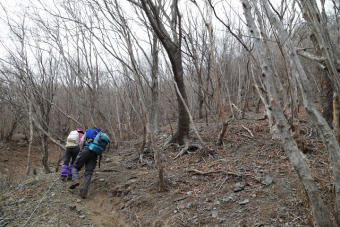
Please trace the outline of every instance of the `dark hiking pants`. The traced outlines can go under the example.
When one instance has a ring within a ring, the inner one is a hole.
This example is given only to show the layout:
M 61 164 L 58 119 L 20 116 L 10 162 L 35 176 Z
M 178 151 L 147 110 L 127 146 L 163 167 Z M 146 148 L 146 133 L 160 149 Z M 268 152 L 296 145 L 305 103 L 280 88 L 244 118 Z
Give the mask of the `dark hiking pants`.
M 76 180 L 79 179 L 79 175 L 78 171 L 85 165 L 85 179 L 83 187 L 81 191 L 87 192 L 91 179 L 94 170 L 96 166 L 97 158 L 97 154 L 87 148 L 84 148 L 84 150 L 78 154 L 78 155 L 72 169 L 72 180 Z
M 78 145 L 77 147 L 67 148 L 66 149 L 64 157 L 64 165 L 67 165 L 68 166 L 70 162 L 70 160 L 72 165 L 75 161 L 78 154 L 80 150 L 80 148 Z

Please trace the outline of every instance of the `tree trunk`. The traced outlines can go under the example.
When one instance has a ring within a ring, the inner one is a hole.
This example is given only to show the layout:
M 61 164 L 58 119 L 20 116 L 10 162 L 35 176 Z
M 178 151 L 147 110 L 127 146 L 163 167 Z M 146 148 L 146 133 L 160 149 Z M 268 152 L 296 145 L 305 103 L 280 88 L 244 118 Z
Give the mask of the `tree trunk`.
M 151 118 L 153 133 L 157 134 L 159 129 L 158 127 L 158 123 L 159 103 L 159 95 L 158 74 L 159 72 L 158 67 L 159 62 L 158 55 L 158 39 L 155 33 L 153 35 L 152 56 L 152 69 L 151 76 L 152 80 L 151 89 L 152 97 L 151 114 Z
M 214 77 L 215 81 L 214 88 L 215 86 L 216 92 L 217 100 L 217 105 L 219 116 L 219 118 L 222 124 L 222 127 L 217 140 L 217 145 L 222 145 L 223 143 L 223 139 L 227 130 L 227 129 L 229 122 L 226 121 L 226 119 L 221 96 L 221 87 L 220 78 L 218 74 L 217 67 L 215 51 L 216 45 L 215 47 L 215 42 L 212 25 L 212 14 L 211 9 L 207 4 L 208 13 L 207 11 L 208 17 L 207 15 L 208 19 L 204 21 L 208 32 L 209 40 L 210 44 L 209 49 L 209 64 L 211 67 L 211 72 Z M 200 11 L 201 14 L 203 19 L 204 19 L 203 13 Z M 199 10 L 201 9 L 197 6 Z
M 200 72 L 197 74 L 198 78 L 198 98 L 197 96 L 198 102 L 198 115 L 199 119 L 202 119 L 203 117 L 203 109 L 204 99 L 203 86 L 203 82 L 201 72 Z
M 339 66 L 336 60 L 340 58 L 340 54 L 338 49 L 331 40 L 325 16 L 324 7 L 321 15 L 315 0 L 300 0 L 301 4 L 303 15 L 309 26 L 312 30 L 318 43 L 319 48 L 322 54 L 326 58 L 325 63 L 327 67 L 330 78 L 336 91 L 340 96 L 340 79 L 338 71 Z M 325 3 L 321 0 L 322 5 Z
M 183 103 L 177 93 L 176 94 L 177 101 L 178 105 L 178 112 L 177 131 L 173 136 L 170 142 L 175 143 L 182 145 L 185 143 L 185 139 L 189 136 L 190 123 L 189 116 L 185 108 L 185 104 L 187 104 L 187 96 L 183 76 L 182 54 L 181 49 L 182 34 L 181 27 L 181 17 L 178 10 L 178 4 L 177 0 L 173 1 L 171 6 L 172 18 L 171 23 L 172 35 L 172 39 L 165 26 L 161 20 L 160 13 L 160 6 L 156 6 L 152 1 L 140 0 L 143 9 L 154 31 L 164 47 L 167 53 L 171 63 L 172 69 L 174 75 L 174 79 L 177 85 L 181 95 L 186 103 Z M 177 33 L 176 28 L 179 28 Z
M 271 59 L 269 48 L 266 40 L 260 38 L 261 36 L 259 31 L 255 24 L 254 18 L 252 16 L 251 11 L 251 7 L 248 0 L 241 0 L 249 31 L 252 37 L 260 37 L 255 39 L 255 47 L 260 61 L 262 72 L 262 76 L 264 79 L 269 97 L 271 108 L 269 109 L 272 113 L 274 118 L 278 125 L 277 129 L 281 136 L 280 137 L 282 145 L 291 163 L 297 172 L 301 181 L 306 189 L 311 205 L 312 212 L 316 223 L 319 226 L 334 226 L 330 219 L 330 212 L 324 204 L 320 197 L 321 192 L 318 189 L 312 177 L 311 172 L 307 164 L 305 157 L 299 149 L 291 134 L 289 125 L 282 108 L 275 83 L 273 63 Z M 263 18 L 258 18 L 259 23 L 261 24 L 260 20 Z M 260 13 L 256 16 L 259 17 Z M 265 32 L 262 29 L 261 32 Z
M 26 171 L 26 175 L 29 175 L 31 166 L 31 153 L 32 149 L 33 135 L 33 127 L 32 110 L 32 104 L 30 100 L 29 101 L 29 112 L 28 110 L 29 118 L 29 142 L 28 146 L 27 161 Z
M 170 54 L 173 56 L 169 56 L 171 62 L 174 75 L 174 78 L 177 85 L 180 93 L 185 103 L 183 103 L 177 92 L 176 95 L 178 107 L 178 113 L 177 130 L 173 137 L 171 141 L 173 143 L 177 143 L 181 145 L 185 144 L 185 138 L 186 140 L 189 136 L 190 123 L 189 116 L 184 106 L 188 104 L 184 81 L 183 78 L 183 70 L 182 61 L 181 50 L 177 50 L 173 53 L 175 54 Z
M 41 152 L 41 161 L 44 168 L 45 173 L 51 173 L 51 171 L 48 165 L 48 139 L 47 141 L 48 137 L 46 135 L 42 134 L 41 137 L 41 146 L 42 144 L 41 150 L 42 154 Z
M 284 28 L 283 24 L 278 18 L 272 11 L 267 2 L 262 2 L 262 3 L 266 10 L 269 19 L 273 26 L 277 31 L 279 37 L 289 58 L 290 65 L 297 80 L 303 100 L 303 104 L 309 117 L 312 122 L 314 122 L 320 133 L 327 148 L 329 156 L 330 162 L 333 172 L 335 191 L 335 195 L 336 199 L 335 203 L 336 219 L 339 225 L 340 194 L 340 149 L 339 144 L 331 129 L 328 124 L 317 109 L 314 104 L 312 87 L 304 70 L 291 40 L 288 33 Z M 317 204 L 313 204 L 314 201 L 310 201 L 312 205 L 312 208 L 314 215 L 316 223 L 321 226 L 328 226 L 324 224 L 331 225 L 331 221 L 327 222 L 319 218 L 324 218 L 327 216 L 319 216 L 323 214 L 316 212 L 321 207 L 316 207 Z M 326 211 L 329 212 L 329 209 Z
M 18 124 L 18 120 L 16 119 L 15 119 L 11 126 L 10 130 L 6 136 L 6 140 L 5 138 L 6 142 L 7 142 L 11 140 L 15 130 L 16 129 Z
M 323 79 L 321 83 L 320 106 L 321 104 L 322 114 L 322 115 L 325 119 L 329 125 L 331 127 L 332 127 L 333 115 L 332 116 L 333 107 L 332 98 L 333 94 L 333 90 L 331 82 L 328 76 L 324 76 L 324 74 L 327 74 L 327 72 L 323 72 L 320 70 L 319 69 L 320 75 L 322 75 Z
M 335 93 L 334 92 L 333 101 L 333 131 L 338 141 L 340 141 L 340 123 L 339 119 L 340 113 L 340 104 L 338 95 Z
M 333 117 L 332 113 L 333 109 L 332 101 L 333 91 L 333 87 L 327 71 L 323 69 L 318 65 L 318 75 L 320 75 L 321 83 L 321 93 L 319 98 L 321 109 L 322 107 L 322 115 L 330 126 L 332 126 Z M 313 43 L 315 51 L 317 56 L 322 56 L 322 52 L 314 34 L 310 34 L 310 38 Z

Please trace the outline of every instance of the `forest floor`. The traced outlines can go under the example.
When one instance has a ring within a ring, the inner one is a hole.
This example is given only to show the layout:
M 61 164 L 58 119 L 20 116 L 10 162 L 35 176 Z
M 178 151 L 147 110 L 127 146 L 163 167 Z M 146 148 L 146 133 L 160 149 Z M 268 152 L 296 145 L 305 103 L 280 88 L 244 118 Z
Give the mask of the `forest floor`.
M 266 120 L 260 120 L 262 116 L 249 112 L 244 120 L 236 120 L 231 123 L 225 137 L 224 146 L 216 146 L 216 141 L 221 125 L 216 123 L 195 122 L 200 135 L 212 152 L 193 151 L 174 160 L 181 148 L 173 145 L 163 145 L 171 135 L 171 127 L 164 127 L 155 139 L 155 147 L 163 153 L 167 192 L 158 192 L 158 172 L 152 163 L 152 154 L 145 154 L 145 163 L 139 164 L 138 158 L 139 140 L 122 146 L 118 149 L 104 154 L 100 168 L 96 168 L 87 199 L 81 199 L 76 191 L 68 189 L 69 182 L 59 181 L 59 173 L 44 174 L 39 168 L 36 175 L 26 178 L 22 178 L 25 171 L 27 147 L 19 147 L 14 144 L 1 144 L 0 149 L 0 172 L 1 176 L 0 187 L 0 226 L 308 226 L 312 225 L 307 197 L 295 171 L 290 164 L 278 141 L 271 138 Z M 314 129 L 305 121 L 301 121 L 302 129 L 309 149 L 306 155 L 316 181 L 323 193 L 323 198 L 328 202 L 329 189 L 328 160 L 323 144 Z M 60 152 L 51 150 L 51 170 L 56 161 Z M 40 166 L 38 152 L 33 155 L 33 165 Z M 191 143 L 199 143 L 195 136 L 191 131 Z M 250 133 L 245 128 L 250 129 Z

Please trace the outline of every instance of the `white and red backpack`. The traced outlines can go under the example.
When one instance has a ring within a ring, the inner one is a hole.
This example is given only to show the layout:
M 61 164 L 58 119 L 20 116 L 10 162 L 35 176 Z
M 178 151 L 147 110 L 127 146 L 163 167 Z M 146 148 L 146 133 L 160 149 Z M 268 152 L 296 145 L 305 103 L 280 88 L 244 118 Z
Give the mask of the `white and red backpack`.
M 71 131 L 67 138 L 66 144 L 66 148 L 69 148 L 79 146 L 80 139 L 79 132 L 76 130 L 72 131 Z

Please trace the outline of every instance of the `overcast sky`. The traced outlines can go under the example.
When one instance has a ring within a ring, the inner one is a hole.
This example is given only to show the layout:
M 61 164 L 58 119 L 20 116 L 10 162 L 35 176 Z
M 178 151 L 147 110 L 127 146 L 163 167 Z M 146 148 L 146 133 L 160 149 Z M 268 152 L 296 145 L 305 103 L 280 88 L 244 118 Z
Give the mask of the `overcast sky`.
M 20 18 L 26 10 L 30 7 L 38 7 L 37 2 L 40 0 L 0 0 L 2 7 L 5 7 L 10 17 L 16 19 Z M 219 1 L 214 1 L 219 3 L 216 8 L 220 16 L 223 18 L 226 13 L 229 17 L 231 19 L 238 22 L 238 16 L 242 17 L 242 13 L 241 5 L 239 0 L 235 0 Z M 0 11 L 0 41 L 7 43 L 8 39 L 9 30 L 6 22 L 6 18 L 3 8 Z M 48 5 L 53 9 L 53 2 L 60 2 L 63 0 L 42 0 L 43 3 Z M 218 28 L 225 29 L 217 20 L 214 20 L 214 27 L 215 25 L 218 31 Z M 328 10 L 332 10 L 331 4 L 331 0 L 326 0 L 326 5 Z M 276 3 L 282 2 L 279 0 L 271 0 L 271 2 Z M 121 0 L 118 2 L 126 4 L 127 0 Z M 220 7 L 222 2 L 227 8 Z M 184 14 L 186 9 L 180 9 Z M 0 56 L 3 52 L 0 47 Z M 183 2 L 190 2 L 186 0 L 180 1 Z M 193 4 L 191 3 L 187 3 L 186 6 Z M 133 18 L 133 15 L 127 15 L 129 16 Z M 200 3 L 205 1 L 201 0 Z M 228 7 L 229 4 L 232 8 Z

